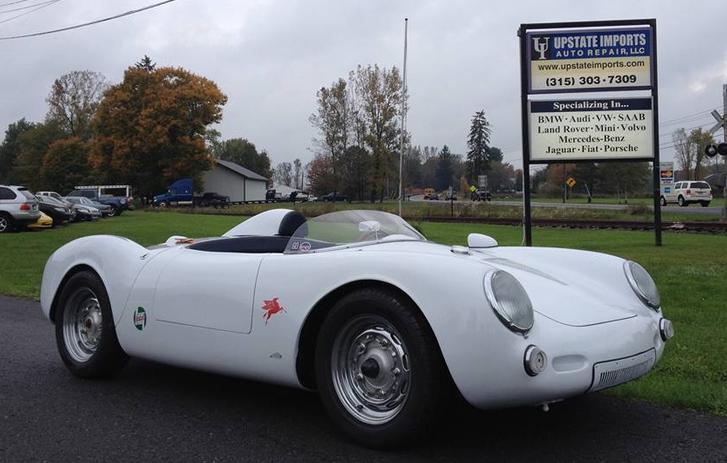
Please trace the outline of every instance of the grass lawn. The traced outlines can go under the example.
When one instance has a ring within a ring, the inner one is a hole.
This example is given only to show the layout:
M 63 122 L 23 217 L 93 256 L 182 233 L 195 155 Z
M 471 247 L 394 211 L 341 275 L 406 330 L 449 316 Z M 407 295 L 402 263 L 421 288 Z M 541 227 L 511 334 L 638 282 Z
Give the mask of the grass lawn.
M 653 232 L 534 228 L 533 237 L 535 245 L 568 247 L 605 252 L 638 261 L 650 271 L 660 288 L 665 313 L 675 324 L 676 336 L 668 345 L 664 356 L 655 372 L 640 380 L 612 389 L 609 393 L 702 410 L 727 416 L 727 293 L 725 282 L 727 271 L 727 235 L 664 233 L 664 247 L 653 247 Z M 232 216 L 179 213 L 149 213 L 136 211 L 94 223 L 73 224 L 58 229 L 0 235 L 0 294 L 37 298 L 43 266 L 49 255 L 62 244 L 81 236 L 104 233 L 122 235 L 145 245 L 162 242 L 174 233 L 194 237 L 219 235 L 240 221 L 239 217 Z M 489 233 L 503 245 L 519 245 L 522 239 L 519 227 L 470 224 L 456 224 L 423 222 L 418 224 L 430 240 L 463 245 L 469 232 Z

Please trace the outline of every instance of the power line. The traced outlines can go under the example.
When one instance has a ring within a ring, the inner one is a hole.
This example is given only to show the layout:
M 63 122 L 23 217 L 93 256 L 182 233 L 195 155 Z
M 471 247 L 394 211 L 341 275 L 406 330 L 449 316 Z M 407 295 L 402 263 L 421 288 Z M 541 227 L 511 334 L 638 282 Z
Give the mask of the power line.
M 33 37 L 51 34 L 76 29 L 109 21 L 141 12 L 164 5 L 172 2 L 176 0 L 166 0 L 140 8 L 115 15 L 84 23 L 57 29 L 33 33 L 20 35 L 0 37 L 0 40 L 9 40 Z
M 61 0 L 53 0 L 51 1 L 46 3 L 31 10 L 6 19 L 0 21 L 0 24 L 6 23 L 16 19 L 27 15 L 52 5 L 60 1 Z
M 31 0 L 15 0 L 17 1 L 8 2 L 1 4 L 0 3 L 0 7 L 10 6 L 13 5 L 26 2 Z
M 58 0 L 47 0 L 43 2 L 42 2 L 15 8 L 7 10 L 4 10 L 0 11 L 0 14 L 2 14 L 14 12 L 28 9 L 33 8 L 37 6 L 44 5 L 51 3 L 53 3 Z

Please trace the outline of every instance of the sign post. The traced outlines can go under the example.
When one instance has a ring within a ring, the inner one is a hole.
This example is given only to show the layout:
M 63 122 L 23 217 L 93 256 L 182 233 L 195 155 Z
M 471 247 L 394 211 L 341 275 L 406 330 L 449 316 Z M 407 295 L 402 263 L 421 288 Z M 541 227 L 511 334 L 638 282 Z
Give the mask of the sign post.
M 521 76 L 521 108 L 523 159 L 523 223 L 526 246 L 532 245 L 529 169 L 531 164 L 626 161 L 652 161 L 655 241 L 657 246 L 661 245 L 661 230 L 657 66 L 655 19 L 638 20 L 522 24 L 519 28 Z M 607 97 L 593 97 L 600 92 L 609 92 Z

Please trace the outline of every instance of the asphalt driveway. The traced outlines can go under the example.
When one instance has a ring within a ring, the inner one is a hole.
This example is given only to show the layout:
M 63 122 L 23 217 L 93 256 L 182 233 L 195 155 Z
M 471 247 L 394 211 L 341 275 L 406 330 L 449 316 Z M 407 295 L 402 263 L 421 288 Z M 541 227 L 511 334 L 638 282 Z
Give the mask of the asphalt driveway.
M 727 419 L 720 417 L 595 394 L 552 406 L 550 413 L 531 408 L 482 413 L 462 406 L 446 418 L 438 435 L 410 450 L 391 453 L 370 451 L 354 445 L 338 434 L 325 416 L 315 394 L 134 360 L 114 380 L 92 381 L 77 379 L 65 370 L 56 351 L 52 325 L 42 318 L 37 302 L 0 296 L 0 462 L 29 461 L 312 461 L 376 462 L 381 461 L 672 461 L 727 462 Z

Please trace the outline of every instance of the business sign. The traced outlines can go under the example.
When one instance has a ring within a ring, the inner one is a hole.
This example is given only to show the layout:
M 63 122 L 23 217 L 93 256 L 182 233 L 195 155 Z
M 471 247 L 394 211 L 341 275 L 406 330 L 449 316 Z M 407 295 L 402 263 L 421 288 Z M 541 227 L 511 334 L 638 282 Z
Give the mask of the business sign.
M 487 175 L 478 175 L 478 187 L 483 189 L 487 188 L 487 183 L 488 179 Z
M 529 32 L 526 37 L 529 67 L 529 93 L 565 92 L 595 90 L 616 90 L 649 89 L 652 85 L 652 38 L 651 29 L 647 27 L 637 28 L 593 29 L 576 29 L 564 31 Z
M 534 164 L 621 161 L 652 161 L 652 184 L 654 188 L 654 229 L 656 246 L 661 246 L 661 217 L 658 186 L 660 182 L 659 159 L 656 19 L 622 19 L 609 21 L 567 22 L 521 24 L 518 31 L 520 55 L 521 105 L 523 159 L 523 213 L 524 243 L 529 246 L 532 242 L 530 166 Z M 572 188 L 577 180 L 571 177 L 563 181 Z M 609 92 L 609 98 L 596 97 L 600 92 Z
M 536 101 L 530 101 L 530 161 L 560 161 L 565 162 L 577 160 L 653 159 L 653 122 L 651 98 L 618 98 L 616 99 L 599 99 Z
M 661 162 L 659 165 L 659 172 L 660 182 L 662 185 L 666 184 L 670 184 L 674 182 L 674 162 Z

